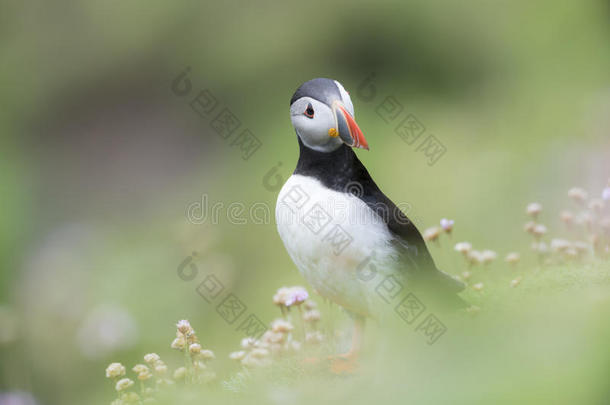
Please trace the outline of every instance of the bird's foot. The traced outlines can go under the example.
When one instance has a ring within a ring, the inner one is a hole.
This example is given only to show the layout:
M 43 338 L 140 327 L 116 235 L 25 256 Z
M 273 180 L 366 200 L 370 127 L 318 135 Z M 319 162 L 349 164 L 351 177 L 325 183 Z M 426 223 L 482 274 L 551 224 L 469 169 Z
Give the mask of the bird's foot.
M 351 353 L 344 354 L 340 354 L 327 357 L 330 362 L 330 371 L 335 374 L 339 375 L 354 374 L 358 370 L 359 366 L 357 360 L 357 356 Z

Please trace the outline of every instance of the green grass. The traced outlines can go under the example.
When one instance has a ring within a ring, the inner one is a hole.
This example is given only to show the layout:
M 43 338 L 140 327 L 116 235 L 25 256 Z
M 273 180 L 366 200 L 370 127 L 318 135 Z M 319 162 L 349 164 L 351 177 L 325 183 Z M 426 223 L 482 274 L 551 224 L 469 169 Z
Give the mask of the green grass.
M 369 325 L 366 336 L 366 347 L 360 370 L 352 376 L 336 376 L 323 367 L 304 367 L 299 356 L 277 359 L 271 367 L 236 374 L 241 370 L 238 366 L 229 367 L 220 378 L 221 382 L 205 388 L 180 387 L 166 393 L 165 403 L 331 403 L 344 400 L 356 404 L 385 403 L 442 403 L 465 404 L 509 403 L 602 404 L 608 394 L 606 377 L 610 366 L 610 348 L 607 344 L 610 333 L 610 267 L 606 261 L 593 264 L 575 264 L 513 271 L 523 276 L 522 284 L 513 288 L 509 283 L 514 274 L 498 274 L 501 270 L 478 270 L 497 273 L 486 275 L 485 288 L 480 292 L 469 289 L 462 295 L 481 309 L 476 314 L 463 312 L 441 316 L 447 327 L 447 332 L 433 345 L 426 344 L 424 337 L 398 319 L 390 320 L 383 325 Z M 221 358 L 215 363 L 226 363 L 230 360 Z M 204 341 L 206 332 L 200 333 Z

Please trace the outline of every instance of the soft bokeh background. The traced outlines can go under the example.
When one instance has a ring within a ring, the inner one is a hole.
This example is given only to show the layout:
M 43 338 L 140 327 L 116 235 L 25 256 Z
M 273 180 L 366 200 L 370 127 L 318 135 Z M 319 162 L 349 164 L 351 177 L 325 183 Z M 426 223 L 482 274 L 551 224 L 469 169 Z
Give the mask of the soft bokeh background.
M 2 3 L 0 10 L 0 176 L 2 209 L 0 213 L 0 392 L 31 392 L 40 404 L 108 404 L 115 395 L 102 370 L 113 360 L 133 366 L 143 354 L 155 350 L 171 363 L 170 344 L 177 319 L 189 318 L 206 346 L 217 352 L 217 372 L 224 379 L 237 369 L 226 358 L 243 337 L 195 292 L 205 273 L 213 272 L 266 323 L 277 315 L 270 298 L 278 286 L 305 284 L 284 250 L 273 222 L 278 180 L 288 179 L 299 153 L 288 115 L 288 101 L 299 83 L 314 77 L 336 77 L 351 93 L 359 123 L 372 149 L 357 152 L 380 186 L 396 202 L 408 203 L 420 228 L 436 224 L 442 216 L 456 219 L 455 238 L 503 253 L 514 250 L 523 252 L 523 269 L 535 274 L 522 290 L 495 294 L 493 289 L 471 299 L 492 312 L 473 319 L 456 319 L 443 343 L 427 347 L 411 329 L 400 323 L 390 334 L 371 327 L 368 338 L 368 373 L 349 379 L 258 384 L 244 400 L 255 398 L 263 403 L 350 400 L 354 403 L 403 399 L 405 403 L 505 403 L 523 402 L 608 403 L 610 316 L 608 262 L 577 269 L 552 268 L 554 284 L 539 273 L 522 230 L 525 203 L 536 200 L 544 205 L 546 223 L 553 232 L 561 232 L 557 212 L 568 203 L 565 190 L 578 184 L 598 194 L 610 175 L 610 2 L 599 0 L 492 2 L 490 1 L 275 2 L 235 3 L 140 1 Z M 261 148 L 248 160 L 210 127 L 211 117 L 200 117 L 189 106 L 190 98 L 206 88 L 263 142 Z M 433 166 L 375 112 L 387 96 L 393 96 L 446 146 L 446 154 Z M 237 224 L 226 216 L 230 203 L 268 204 L 271 218 L 260 225 L 243 213 L 246 224 Z M 187 221 L 187 206 L 204 199 L 221 209 L 218 221 L 210 213 L 202 225 Z M 460 265 L 448 242 L 433 251 L 442 268 L 458 274 Z M 193 91 L 183 99 L 171 92 L 171 83 L 188 65 Z M 176 268 L 195 251 L 198 274 L 192 282 L 179 279 Z M 376 96 L 371 102 L 358 89 L 373 74 Z M 214 392 L 216 402 L 236 399 L 226 393 Z M 491 271 L 509 271 L 501 261 Z

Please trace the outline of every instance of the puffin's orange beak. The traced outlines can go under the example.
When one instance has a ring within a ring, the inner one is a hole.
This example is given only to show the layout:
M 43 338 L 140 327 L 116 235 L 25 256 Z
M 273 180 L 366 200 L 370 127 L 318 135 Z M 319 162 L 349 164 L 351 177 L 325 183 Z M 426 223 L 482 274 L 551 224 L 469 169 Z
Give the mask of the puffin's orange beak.
M 369 150 L 368 144 L 362 132 L 351 115 L 340 101 L 335 101 L 332 107 L 336 120 L 336 124 L 339 136 L 343 142 L 352 147 Z M 331 131 L 329 131 L 329 135 L 332 136 Z M 334 132 L 334 136 L 336 136 L 336 132 Z

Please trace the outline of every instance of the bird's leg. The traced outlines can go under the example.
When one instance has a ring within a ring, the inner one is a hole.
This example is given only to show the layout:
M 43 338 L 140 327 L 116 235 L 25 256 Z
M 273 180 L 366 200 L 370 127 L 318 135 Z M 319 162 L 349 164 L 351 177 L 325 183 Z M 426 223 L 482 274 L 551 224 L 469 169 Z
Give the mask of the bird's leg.
M 345 353 L 333 356 L 330 357 L 331 363 L 330 367 L 332 372 L 337 374 L 350 373 L 354 372 L 357 368 L 357 362 L 362 345 L 363 335 L 365 322 L 365 318 L 360 315 L 354 315 L 354 326 L 352 336 L 352 341 L 350 349 Z

